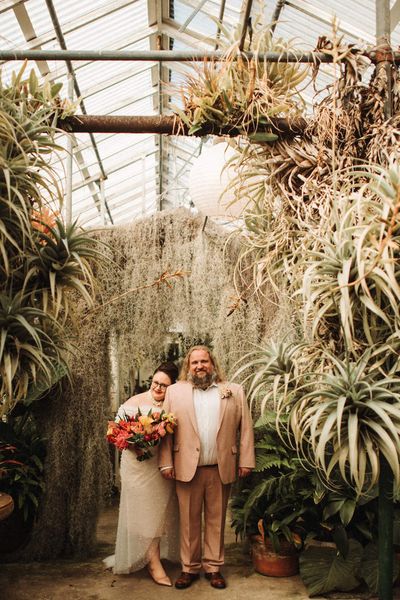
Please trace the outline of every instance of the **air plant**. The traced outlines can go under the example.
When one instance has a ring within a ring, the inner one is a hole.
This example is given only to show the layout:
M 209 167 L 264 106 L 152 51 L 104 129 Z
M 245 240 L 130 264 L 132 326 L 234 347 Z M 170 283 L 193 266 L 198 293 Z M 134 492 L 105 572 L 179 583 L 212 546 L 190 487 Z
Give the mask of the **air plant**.
M 292 288 L 302 297 L 302 304 L 297 304 L 297 316 L 302 319 L 300 342 L 271 343 L 246 357 L 237 374 L 250 384 L 250 397 L 253 402 L 258 398 L 263 409 L 273 406 L 279 416 L 289 416 L 287 427 L 297 450 L 328 485 L 341 480 L 352 487 L 358 496 L 366 495 L 378 482 L 381 456 L 385 458 L 392 469 L 396 487 L 400 482 L 400 381 L 399 344 L 400 314 L 399 225 L 400 169 L 394 156 L 388 158 L 389 167 L 371 166 L 349 170 L 342 173 L 346 178 L 330 207 L 330 216 L 318 229 L 310 227 L 303 232 L 306 251 L 299 257 Z
M 66 372 L 65 353 L 70 346 L 66 340 L 67 330 L 63 329 L 68 313 L 69 296 L 74 291 L 83 297 L 84 301 L 90 303 L 94 280 L 92 265 L 100 256 L 95 239 L 80 231 L 76 223 L 66 227 L 51 207 L 61 207 L 63 196 L 62 188 L 50 160 L 53 152 L 62 150 L 55 140 L 58 118 L 70 112 L 73 108 L 59 98 L 60 85 L 54 85 L 47 81 L 40 85 L 33 71 L 27 80 L 23 79 L 25 64 L 8 87 L 0 85 L 0 233 L 0 415 L 7 415 L 17 403 L 36 397 L 35 386 L 42 390 L 48 388 Z
M 273 38 L 270 28 L 261 26 L 256 20 L 253 26 L 252 35 L 248 37 L 247 49 L 254 54 L 250 60 L 239 49 L 240 30 L 236 29 L 233 33 L 228 32 L 223 25 L 219 24 L 222 33 L 221 44 L 226 53 L 222 61 L 205 61 L 201 67 L 194 67 L 196 72 L 188 75 L 181 91 L 182 108 L 174 107 L 175 111 L 189 130 L 189 134 L 200 133 L 227 133 L 244 135 L 254 142 L 273 142 L 279 138 L 276 132 L 269 131 L 268 127 L 276 117 L 286 117 L 289 121 L 301 115 L 304 108 L 297 90 L 308 74 L 308 68 L 303 65 L 281 61 L 271 63 L 262 60 L 262 55 L 267 51 L 284 52 L 290 50 L 291 44 L 279 38 Z

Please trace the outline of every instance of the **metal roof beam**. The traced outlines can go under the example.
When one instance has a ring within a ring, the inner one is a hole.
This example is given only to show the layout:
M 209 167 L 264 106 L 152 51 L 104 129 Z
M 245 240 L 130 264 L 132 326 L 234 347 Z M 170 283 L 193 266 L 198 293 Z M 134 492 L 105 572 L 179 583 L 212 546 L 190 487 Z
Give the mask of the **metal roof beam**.
M 333 13 L 330 13 L 319 8 L 313 3 L 306 0 L 286 0 L 286 5 L 295 9 L 322 22 L 328 24 L 331 28 Z M 373 45 L 375 44 L 375 39 L 374 35 L 368 35 L 367 32 L 361 30 L 341 20 L 338 24 L 338 30 L 353 37 L 364 40 Z
M 138 75 L 140 75 L 152 68 L 148 65 L 145 66 L 141 65 L 135 68 L 130 68 L 120 73 L 116 76 L 103 80 L 94 86 L 86 90 L 82 90 L 82 96 L 86 99 L 98 93 L 110 88 Z
M 169 18 L 169 3 L 152 0 L 148 0 L 148 20 L 149 26 L 155 19 L 159 33 L 150 37 L 150 50 L 163 50 L 165 47 L 169 49 L 170 39 L 163 31 L 162 27 L 164 15 Z M 170 77 L 170 68 L 160 62 L 152 70 L 152 84 L 156 87 L 157 93 L 154 97 L 153 109 L 162 115 L 167 104 L 167 96 L 163 95 L 162 82 L 168 82 Z M 158 208 L 162 209 L 161 201 L 164 183 L 163 178 L 163 170 L 162 166 L 164 155 L 168 150 L 166 147 L 168 143 L 162 136 L 158 136 L 156 143 L 157 151 L 158 173 L 157 171 Z
M 188 135 L 188 128 L 173 115 L 139 116 L 115 116 L 105 115 L 101 116 L 85 115 L 71 116 L 59 121 L 59 126 L 68 131 L 89 133 L 90 132 L 103 133 L 107 132 L 112 133 L 153 133 L 175 135 Z M 301 134 L 306 124 L 305 119 L 301 118 L 289 122 L 282 118 L 271 118 L 269 124 L 263 128 L 259 124 L 258 131 L 266 130 L 267 131 L 271 130 L 283 136 L 289 136 Z M 222 135 L 226 135 L 234 137 L 243 133 L 228 125 L 227 127 L 216 130 L 205 130 L 196 132 L 194 136 L 202 136 L 207 134 Z
M 2 2 L 0 8 L 0 14 L 4 13 L 26 2 L 28 0 L 2 0 Z
M 390 11 L 390 32 L 392 33 L 398 24 L 400 20 L 400 0 L 396 0 Z
M 47 59 L 55 61 L 135 61 L 184 62 L 200 62 L 206 59 L 225 60 L 225 53 L 218 51 L 177 51 L 171 50 L 149 51 L 105 51 L 99 50 L 95 51 L 85 50 L 25 50 L 21 49 L 5 50 L 0 49 L 0 60 L 36 60 Z M 256 55 L 259 61 L 309 63 L 319 62 L 328 63 L 333 62 L 332 55 L 323 52 L 299 51 L 289 51 L 287 52 L 268 52 Z M 243 52 L 242 55 L 250 59 L 256 56 L 254 52 Z M 366 51 L 366 55 L 372 54 Z
M 281 14 L 282 11 L 286 3 L 286 0 L 277 0 L 271 21 L 271 33 L 273 34 L 280 18 Z
M 208 0 L 200 0 L 193 9 L 192 13 L 189 15 L 183 24 L 179 26 L 179 31 L 186 31 L 187 28 L 190 23 L 201 10 L 206 2 Z
M 142 155 L 134 159 L 130 158 L 113 167 L 108 170 L 110 176 L 111 175 L 139 161 L 143 159 Z M 73 192 L 91 183 L 99 181 L 102 178 L 100 173 L 93 176 L 88 176 L 88 178 L 80 183 L 73 186 Z M 157 151 L 155 149 L 150 152 L 145 153 L 144 156 L 146 158 L 157 154 Z
M 198 47 L 199 43 L 203 44 L 206 46 L 214 47 L 215 43 L 215 39 L 207 36 L 204 36 L 194 31 L 190 30 L 189 32 L 179 30 L 179 24 L 175 21 L 168 18 L 164 18 L 162 28 L 164 33 L 168 35 L 172 38 L 180 41 L 184 44 L 190 47 Z
M 250 22 L 251 16 L 252 0 L 244 0 L 243 3 L 241 22 L 241 32 L 239 46 L 239 50 L 243 52 L 248 27 Z
M 60 25 L 56 11 L 52 0 L 45 0 L 52 22 L 54 26 L 58 42 L 63 50 L 67 51 L 64 35 Z M 102 174 L 102 180 L 107 177 L 96 143 L 96 141 L 92 133 L 89 133 L 95 154 Z M 67 65 L 68 71 L 73 80 L 74 88 L 77 98 L 81 97 L 81 93 L 72 64 L 71 62 L 67 60 Z M 79 99 L 79 105 L 83 114 L 86 114 L 85 104 L 82 99 Z M 95 193 L 93 197 L 96 206 L 99 198 L 99 209 L 101 209 L 101 198 Z M 112 217 L 106 202 L 105 206 L 109 216 L 111 223 L 113 223 Z M 74 156 L 78 157 L 77 152 Z
M 65 23 L 63 25 L 63 34 L 65 36 L 79 29 L 88 23 L 92 23 L 105 17 L 121 9 L 132 4 L 132 0 L 113 0 L 113 2 L 107 2 L 99 9 L 93 10 L 79 16 L 79 18 Z M 27 49 L 34 49 L 39 45 L 41 46 L 50 43 L 57 39 L 54 29 L 43 34 L 38 38 L 27 45 Z
M 223 23 L 225 10 L 226 2 L 225 0 L 221 0 L 220 12 L 219 13 L 217 30 L 216 34 L 214 50 L 218 50 L 220 40 L 221 36 L 221 26 Z
M 209 0 L 209 5 L 214 5 L 215 11 L 217 15 L 220 8 L 220 0 Z M 197 2 L 197 0 L 184 0 L 184 4 L 189 7 L 196 8 Z M 229 11 L 239 17 L 241 10 L 230 5 L 229 10 Z
M 16 18 L 26 41 L 36 40 L 37 38 L 33 25 L 26 8 L 24 3 L 20 3 L 14 6 L 13 9 Z M 46 76 L 50 70 L 49 66 L 46 61 L 40 60 L 37 62 L 37 66 L 42 76 Z
M 99 176 L 95 179 L 91 179 L 89 170 L 85 163 L 83 156 L 81 152 L 74 150 L 74 156 L 84 179 L 88 181 L 89 189 L 91 192 L 94 204 L 99 212 L 100 213 L 101 202 L 99 189 L 94 185 L 95 182 L 100 180 L 103 175 Z M 72 135 L 72 143 L 74 147 L 76 144 L 76 137 Z M 74 186 L 72 186 L 72 191 L 74 191 Z
M 124 47 L 130 46 L 148 37 L 153 33 L 152 29 L 154 28 L 149 28 L 144 35 L 142 32 L 133 36 L 125 37 L 118 40 L 114 44 L 110 45 L 109 50 L 122 51 Z M 59 79 L 68 74 L 68 68 L 63 66 L 57 70 L 49 72 L 49 77 L 52 79 L 56 78 Z M 74 65 L 75 73 L 78 74 L 80 69 L 84 68 L 93 61 L 86 60 Z M 149 68 L 148 64 L 146 68 Z

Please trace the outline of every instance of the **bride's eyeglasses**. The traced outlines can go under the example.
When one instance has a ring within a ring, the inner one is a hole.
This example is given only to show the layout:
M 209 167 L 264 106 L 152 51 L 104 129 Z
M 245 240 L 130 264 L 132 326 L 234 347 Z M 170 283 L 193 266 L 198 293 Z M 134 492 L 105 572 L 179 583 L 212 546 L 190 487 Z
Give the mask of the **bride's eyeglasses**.
M 166 390 L 168 386 L 169 385 L 158 382 L 154 380 L 153 380 L 151 385 L 155 388 L 157 387 L 161 389 L 162 390 Z

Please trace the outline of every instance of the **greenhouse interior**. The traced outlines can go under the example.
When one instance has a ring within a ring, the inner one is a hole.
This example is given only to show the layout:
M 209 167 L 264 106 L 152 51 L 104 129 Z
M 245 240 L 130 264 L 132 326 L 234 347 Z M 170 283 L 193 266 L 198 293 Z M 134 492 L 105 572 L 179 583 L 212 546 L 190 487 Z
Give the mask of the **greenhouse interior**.
M 184 593 L 197 600 L 221 593 L 258 600 L 325 598 L 393 600 L 400 592 L 400 0 L 91 0 L 0 0 L 0 597 L 6 600 L 106 600 L 167 598 Z

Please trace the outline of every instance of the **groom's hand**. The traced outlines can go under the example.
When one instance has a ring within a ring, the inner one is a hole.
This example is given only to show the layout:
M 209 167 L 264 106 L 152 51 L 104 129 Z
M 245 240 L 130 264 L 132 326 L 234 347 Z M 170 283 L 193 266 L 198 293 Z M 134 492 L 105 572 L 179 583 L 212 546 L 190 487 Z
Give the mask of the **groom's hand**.
M 252 471 L 252 469 L 251 468 L 243 467 L 239 467 L 238 472 L 238 474 L 239 478 L 243 478 L 249 476 Z
M 174 468 L 172 467 L 170 468 L 165 468 L 162 470 L 161 471 L 161 475 L 166 479 L 175 479 L 175 475 Z

